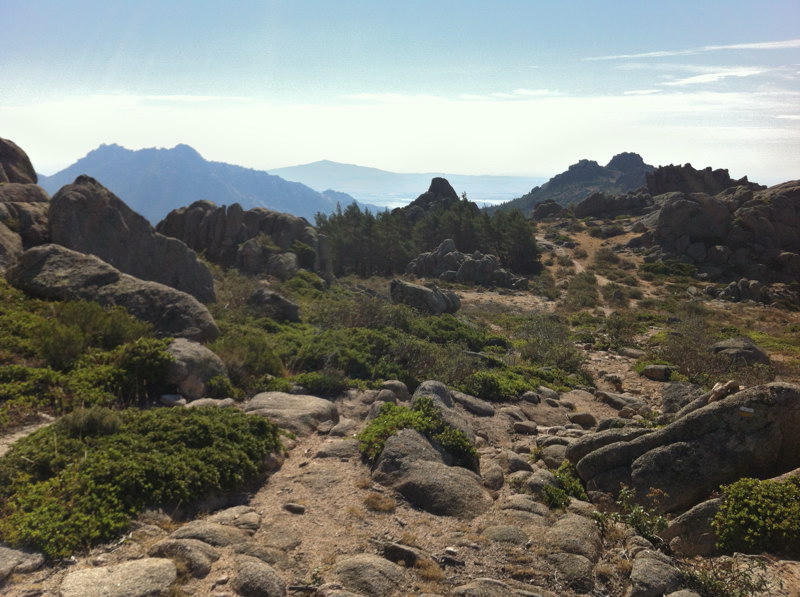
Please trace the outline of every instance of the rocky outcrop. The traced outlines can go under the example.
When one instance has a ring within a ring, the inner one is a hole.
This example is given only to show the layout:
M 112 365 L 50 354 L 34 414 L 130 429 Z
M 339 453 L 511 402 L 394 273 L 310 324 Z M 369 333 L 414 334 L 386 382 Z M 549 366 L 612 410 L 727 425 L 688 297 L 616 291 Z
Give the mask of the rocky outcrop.
M 550 219 L 554 219 L 566 217 L 569 213 L 568 210 L 551 199 L 547 200 L 537 204 L 532 211 L 532 216 L 534 220 L 539 221 Z
M 225 267 L 237 267 L 250 274 L 262 273 L 284 278 L 289 277 L 300 267 L 312 270 L 327 279 L 332 278 L 332 262 L 327 238 L 319 233 L 303 218 L 262 208 L 245 210 L 237 203 L 219 207 L 211 201 L 197 201 L 186 207 L 174 210 L 157 226 L 157 230 L 164 235 L 179 239 L 196 251 L 201 252 L 211 261 Z
M 505 287 L 522 289 L 527 287 L 527 280 L 513 275 L 501 267 L 499 258 L 493 255 L 483 254 L 477 251 L 471 254 L 466 254 L 458 251 L 452 239 L 445 239 L 435 251 L 420 254 L 408 264 L 406 273 L 420 277 L 436 277 L 446 282 L 457 282 L 462 284 Z
M 576 460 L 574 453 L 568 452 L 588 490 L 616 494 L 621 482 L 633 488 L 641 500 L 653 489 L 661 489 L 666 495 L 660 502 L 666 511 L 684 510 L 704 499 L 721 485 L 746 477 L 767 478 L 800 466 L 800 445 L 794 440 L 800 433 L 800 386 L 786 383 L 772 383 L 742 391 L 689 413 L 667 426 L 632 439 L 605 445 Z
M 447 209 L 460 200 L 457 193 L 446 179 L 440 177 L 436 177 L 432 179 L 429 190 L 407 205 L 397 209 L 404 214 L 407 219 L 413 223 L 420 219 L 429 211 L 436 209 Z
M 726 188 L 717 194 L 672 192 L 653 197 L 658 209 L 640 220 L 637 225 L 646 230 L 642 236 L 631 240 L 630 247 L 650 247 L 646 261 L 676 260 L 695 264 L 701 272 L 711 279 L 728 278 L 738 280 L 742 277 L 763 282 L 791 282 L 800 278 L 800 181 L 792 181 L 766 189 L 749 184 Z
M 460 307 L 460 300 L 453 291 L 441 291 L 435 285 L 431 288 L 409 283 L 395 278 L 390 284 L 390 297 L 393 302 L 408 305 L 422 312 L 437 315 L 444 313 L 456 313 Z
M 752 188 L 762 188 L 758 185 L 748 182 L 747 177 L 737 180 L 732 179 L 726 169 L 712 170 L 711 166 L 701 170 L 697 170 L 688 163 L 683 166 L 670 165 L 659 167 L 646 174 L 646 185 L 649 192 L 653 195 L 659 195 L 670 192 L 693 193 L 701 193 L 715 195 L 729 188 L 741 186 Z
M 18 146 L 14 142 L 0 137 L 0 183 L 9 183 L 36 184 L 38 179 L 34 168 L 26 153 Z
M 653 204 L 653 198 L 647 193 L 631 193 L 616 195 L 597 192 L 588 196 L 574 207 L 574 215 L 578 218 L 593 217 L 612 218 L 619 215 L 641 215 L 650 209 Z
M 49 241 L 48 219 L 49 197 L 44 189 L 36 185 L 37 177 L 32 165 L 25 152 L 11 141 L 0 138 L 0 271 L 8 268 L 15 264 L 24 249 Z
M 95 256 L 83 254 L 54 244 L 48 244 L 30 249 L 21 255 L 18 263 L 8 273 L 9 282 L 33 296 L 51 300 L 89 300 L 104 305 L 116 305 L 124 308 L 133 315 L 152 324 L 159 335 L 187 338 L 199 342 L 210 341 L 218 337 L 219 331 L 207 308 L 189 294 L 155 282 L 145 281 L 123 273 Z
M 94 179 L 87 176 L 79 176 L 72 185 L 65 186 L 53 196 L 49 212 L 51 241 L 70 249 L 97 256 L 121 271 L 141 279 L 160 283 L 190 294 L 202 302 L 213 302 L 215 298 L 212 276 L 207 266 L 198 259 L 196 254 L 181 241 L 156 233 L 145 218 L 133 211 L 120 199 Z
M 50 204 L 49 196 L 42 188 L 34 184 L 10 183 L 0 183 L 0 222 L 18 235 L 24 249 L 47 242 L 50 236 L 48 215 Z

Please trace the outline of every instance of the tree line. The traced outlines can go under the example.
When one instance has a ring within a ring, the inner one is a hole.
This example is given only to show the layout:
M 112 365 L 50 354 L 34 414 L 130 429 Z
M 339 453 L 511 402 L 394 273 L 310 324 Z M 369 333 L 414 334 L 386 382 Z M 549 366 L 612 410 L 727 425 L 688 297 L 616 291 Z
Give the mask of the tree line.
M 316 217 L 317 230 L 329 238 L 335 276 L 352 275 L 363 277 L 375 275 L 387 276 L 405 272 L 408 263 L 420 253 L 435 250 L 442 241 L 449 238 L 453 239 L 458 250 L 465 253 L 477 251 L 498 255 L 503 266 L 518 274 L 535 274 L 539 267 L 539 256 L 535 242 L 533 223 L 518 210 L 497 212 L 490 215 L 463 196 L 461 200 L 425 211 L 413 206 L 373 213 L 368 209 L 362 210 L 355 202 L 343 209 L 338 204 L 336 211 L 329 215 L 319 213 Z

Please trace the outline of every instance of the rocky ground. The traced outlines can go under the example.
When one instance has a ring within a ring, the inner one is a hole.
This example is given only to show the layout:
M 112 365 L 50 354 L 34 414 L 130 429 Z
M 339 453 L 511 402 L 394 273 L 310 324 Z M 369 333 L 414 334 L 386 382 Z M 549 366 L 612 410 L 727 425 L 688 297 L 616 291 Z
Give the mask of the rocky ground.
M 454 421 L 474 432 L 480 455 L 481 477 L 467 473 L 452 479 L 446 466 L 405 437 L 407 444 L 395 446 L 398 462 L 371 467 L 361 459 L 354 437 L 376 412 L 377 404 L 384 400 L 408 404 L 412 398 L 400 384 L 387 384 L 382 391 L 351 391 L 331 402 L 295 395 L 296 408 L 288 412 L 266 398 L 243 406 L 281 419 L 297 431 L 296 439 L 286 440 L 286 452 L 263 484 L 234 504 L 209 505 L 207 514 L 192 521 L 176 521 L 163 511 L 143 514 L 129 533 L 116 542 L 57 565 L 44 566 L 40 558 L 0 547 L 0 578 L 8 576 L 0 591 L 9 597 L 64 596 L 194 595 L 212 597 L 271 595 L 426 595 L 505 596 L 608 595 L 692 597 L 679 559 L 661 554 L 652 543 L 621 526 L 602 535 L 594 518 L 596 505 L 573 498 L 564 508 L 547 508 L 543 487 L 557 484 L 549 472 L 565 458 L 568 446 L 598 436 L 598 422 L 618 417 L 627 406 L 629 415 L 662 408 L 665 383 L 645 378 L 634 371 L 637 352 L 586 349 L 586 364 L 597 389 L 559 394 L 542 388 L 513 405 L 491 404 L 456 393 L 442 398 Z M 529 291 L 459 291 L 464 311 L 503 310 L 522 313 L 553 308 L 553 303 Z M 770 585 L 766 594 L 789 597 L 800 595 L 800 564 L 765 555 Z M 574 247 L 553 249 L 553 255 L 571 258 L 576 271 L 586 270 L 598 248 L 614 244 L 582 234 Z M 736 309 L 738 317 L 795 317 L 759 305 L 721 306 Z M 16 439 L 37 428 L 32 426 L 0 440 L 0 454 Z M 398 472 L 423 471 L 413 488 Z M 558 264 L 549 266 L 555 276 Z

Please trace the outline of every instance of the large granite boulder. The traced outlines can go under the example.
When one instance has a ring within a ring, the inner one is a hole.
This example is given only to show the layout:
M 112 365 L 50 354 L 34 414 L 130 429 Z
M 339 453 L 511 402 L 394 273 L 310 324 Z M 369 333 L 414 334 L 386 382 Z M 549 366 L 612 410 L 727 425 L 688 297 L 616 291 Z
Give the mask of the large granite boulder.
M 408 305 L 422 312 L 437 315 L 444 313 L 456 313 L 460 307 L 460 300 L 453 291 L 442 291 L 435 287 L 431 288 L 410 283 L 395 278 L 390 284 L 390 297 L 393 302 Z
M 173 561 L 165 558 L 143 558 L 110 566 L 80 569 L 69 572 L 65 576 L 60 588 L 60 596 L 65 597 L 148 597 L 165 594 L 177 577 L 177 570 Z
M 0 138 L 0 183 L 12 182 L 10 183 L 36 184 L 38 179 L 36 172 L 30 160 L 25 152 L 13 142 L 4 138 Z
M 262 208 L 245 210 L 237 203 L 227 206 L 218 206 L 211 201 L 203 200 L 171 212 L 157 226 L 157 230 L 164 235 L 182 240 L 191 248 L 202 253 L 211 261 L 226 267 L 237 266 L 250 273 L 264 273 L 286 278 L 299 267 L 310 269 L 327 279 L 332 278 L 332 259 L 327 238 L 319 233 L 303 218 Z
M 435 449 L 427 439 L 414 430 L 405 429 L 387 439 L 382 453 L 376 462 L 373 472 L 373 480 L 393 488 L 412 504 L 434 514 L 470 519 L 480 515 L 492 505 L 492 499 L 483 487 L 482 479 L 476 474 L 458 466 L 448 466 L 441 452 Z
M 213 378 L 221 376 L 227 378 L 228 374 L 225 364 L 215 353 L 201 344 L 182 338 L 177 338 L 168 345 L 167 351 L 174 359 L 169 365 L 166 383 L 174 384 L 182 395 L 190 399 L 197 399 L 206 396 L 208 382 Z
M 603 445 L 581 457 L 582 450 L 568 452 L 588 490 L 616 494 L 621 483 L 632 487 L 641 501 L 653 489 L 662 490 L 665 494 L 659 503 L 667 511 L 683 511 L 705 499 L 721 485 L 735 481 L 743 477 L 769 478 L 800 466 L 800 444 L 795 440 L 800 434 L 800 385 L 787 383 L 772 383 L 741 391 L 689 413 L 667 426 L 640 436 Z
M 207 266 L 181 241 L 156 233 L 147 220 L 132 210 L 120 199 L 93 178 L 80 175 L 73 184 L 64 186 L 53 197 L 50 204 L 50 229 L 52 242 L 80 252 L 97 256 L 121 271 L 141 279 L 160 283 L 190 294 L 202 302 L 213 302 L 215 298 L 212 276 Z
M 50 300 L 89 300 L 104 305 L 116 305 L 124 308 L 133 315 L 152 324 L 159 335 L 185 338 L 201 342 L 210 341 L 219 336 L 219 330 L 207 308 L 191 295 L 155 282 L 145 281 L 123 273 L 97 257 L 77 252 L 55 244 L 48 244 L 30 249 L 21 255 L 17 264 L 8 273 L 8 280 L 15 286 L 33 296 Z
M 301 435 L 306 435 L 311 433 L 323 423 L 329 423 L 336 424 L 339 420 L 339 415 L 335 405 L 330 401 L 314 396 L 272 392 L 261 392 L 242 405 L 246 413 L 257 414 L 271 419 L 279 426 Z

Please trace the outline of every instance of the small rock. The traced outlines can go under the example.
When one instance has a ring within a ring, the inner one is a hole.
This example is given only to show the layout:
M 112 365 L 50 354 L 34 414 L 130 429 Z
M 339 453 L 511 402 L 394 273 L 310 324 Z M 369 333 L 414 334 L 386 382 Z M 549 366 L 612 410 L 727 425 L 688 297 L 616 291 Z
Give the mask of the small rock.
M 538 427 L 535 422 L 527 421 L 517 421 L 513 423 L 512 428 L 515 433 L 526 435 L 536 435 L 538 432 Z
M 580 412 L 576 413 L 569 413 L 568 418 L 571 422 L 580 426 L 584 429 L 591 429 L 597 425 L 597 421 L 595 417 L 590 413 L 586 412 Z
M 642 371 L 642 375 L 647 378 L 654 381 L 664 382 L 669 381 L 672 371 L 672 367 L 665 365 L 647 365 Z
M 289 512 L 295 514 L 305 514 L 306 510 L 306 507 L 300 504 L 294 503 L 288 503 L 284 504 L 283 508 Z

